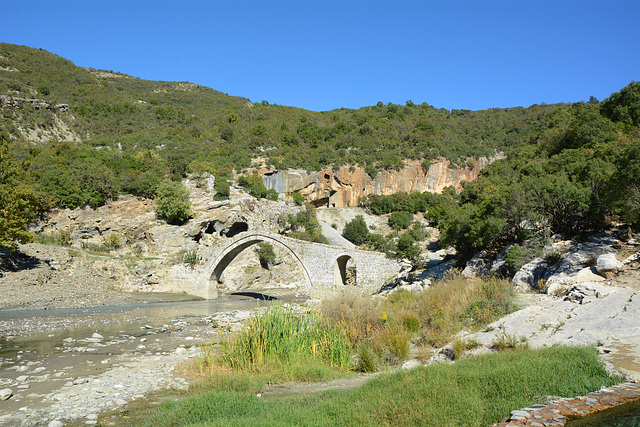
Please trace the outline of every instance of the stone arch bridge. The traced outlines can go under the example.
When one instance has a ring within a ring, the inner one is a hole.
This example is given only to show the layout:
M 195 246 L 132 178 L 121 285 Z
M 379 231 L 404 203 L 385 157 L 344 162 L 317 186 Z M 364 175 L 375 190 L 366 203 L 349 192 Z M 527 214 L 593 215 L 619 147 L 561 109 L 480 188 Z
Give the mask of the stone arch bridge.
M 182 265 L 174 266 L 171 270 L 171 279 L 176 287 L 188 293 L 208 299 L 217 298 L 217 284 L 223 281 L 224 270 L 243 251 L 261 242 L 265 242 L 282 247 L 290 254 L 303 273 L 303 279 L 308 294 L 315 297 L 322 296 L 349 285 L 365 292 L 373 292 L 392 279 L 401 270 L 399 261 L 388 259 L 384 253 L 345 248 L 331 245 L 309 242 L 288 238 L 281 235 L 268 233 L 244 232 L 230 239 L 221 240 L 215 245 L 199 251 L 201 263 L 193 268 Z

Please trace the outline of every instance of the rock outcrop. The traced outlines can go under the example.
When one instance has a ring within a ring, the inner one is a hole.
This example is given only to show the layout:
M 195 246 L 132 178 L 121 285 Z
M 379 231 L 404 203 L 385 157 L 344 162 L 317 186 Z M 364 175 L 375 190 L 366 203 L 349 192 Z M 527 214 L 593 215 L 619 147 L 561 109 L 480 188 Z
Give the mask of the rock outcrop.
M 462 181 L 472 181 L 476 179 L 480 170 L 490 164 L 490 159 L 480 157 L 464 168 L 451 168 L 449 160 L 443 159 L 433 162 L 427 171 L 419 161 L 406 161 L 404 169 L 397 171 L 390 170 L 381 171 L 373 179 L 360 167 L 354 167 L 344 166 L 336 170 L 329 168 L 319 172 L 309 172 L 302 170 L 262 171 L 263 182 L 268 189 L 273 189 L 280 193 L 298 192 L 310 202 L 318 206 L 340 207 L 357 206 L 359 201 L 360 197 L 370 195 L 389 195 L 397 192 L 426 191 L 439 193 L 447 186 L 460 187 Z

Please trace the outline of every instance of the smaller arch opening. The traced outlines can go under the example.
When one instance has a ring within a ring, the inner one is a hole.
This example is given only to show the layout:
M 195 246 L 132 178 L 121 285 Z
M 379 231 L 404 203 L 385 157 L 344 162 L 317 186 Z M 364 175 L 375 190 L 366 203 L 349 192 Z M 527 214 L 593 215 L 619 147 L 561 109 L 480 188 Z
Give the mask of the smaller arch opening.
M 356 266 L 354 261 L 352 257 L 348 255 L 343 255 L 338 257 L 336 261 L 336 268 L 335 281 L 337 285 L 355 286 L 357 284 L 356 277 Z

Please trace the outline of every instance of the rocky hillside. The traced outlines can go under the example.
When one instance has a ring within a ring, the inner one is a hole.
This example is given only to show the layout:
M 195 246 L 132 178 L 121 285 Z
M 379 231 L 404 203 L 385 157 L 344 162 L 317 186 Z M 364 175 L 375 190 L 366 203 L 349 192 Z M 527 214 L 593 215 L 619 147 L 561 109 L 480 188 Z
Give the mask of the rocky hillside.
M 39 242 L 20 246 L 20 251 L 13 255 L 3 250 L 0 268 L 4 296 L 0 309 L 44 309 L 110 305 L 149 300 L 175 300 L 189 297 L 164 280 L 173 266 L 188 263 L 190 254 L 197 261 L 198 250 L 247 230 L 258 231 L 283 232 L 287 226 L 281 219 L 282 215 L 294 214 L 303 209 L 291 201 L 258 201 L 233 186 L 230 201 L 213 201 L 211 189 L 213 178 L 203 185 L 187 179 L 185 183 L 190 190 L 193 216 L 185 225 L 170 225 L 156 217 L 154 200 L 129 196 L 122 196 L 98 208 L 61 209 L 51 212 L 47 219 L 35 226 Z M 220 291 L 235 292 L 271 288 L 278 295 L 295 294 L 300 275 L 290 256 L 275 248 L 277 262 L 269 269 L 262 268 L 255 251 L 247 250 L 225 270 L 226 287 Z M 145 293 L 173 292 L 169 295 L 145 295 Z M 334 237 L 333 243 L 341 242 Z

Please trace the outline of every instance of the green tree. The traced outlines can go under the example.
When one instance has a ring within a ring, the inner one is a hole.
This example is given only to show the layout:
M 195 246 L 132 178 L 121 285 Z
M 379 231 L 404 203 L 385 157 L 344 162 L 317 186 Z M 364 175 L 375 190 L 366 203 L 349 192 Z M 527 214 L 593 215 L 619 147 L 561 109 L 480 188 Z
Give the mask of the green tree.
M 400 212 L 394 212 L 390 215 L 389 220 L 389 225 L 395 230 L 399 230 L 408 228 L 412 222 L 413 216 L 410 212 L 402 211 Z
M 221 177 L 216 177 L 214 184 L 214 192 L 215 190 L 214 200 L 228 200 L 230 195 L 230 185 L 226 180 Z
M 0 133 L 0 247 L 13 252 L 16 248 L 16 242 L 26 243 L 32 239 L 32 234 L 26 229 L 27 225 L 35 220 L 38 214 L 43 213 L 45 205 L 42 198 L 37 195 L 31 186 L 31 179 L 22 168 L 20 163 L 11 157 L 9 146 L 9 140 L 5 133 Z
M 614 93 L 607 99 L 600 104 L 600 112 L 605 116 L 615 122 L 622 122 L 628 125 L 640 126 L 640 82 L 634 81 L 619 92 Z
M 48 96 L 50 94 L 50 90 L 49 89 L 46 85 L 42 84 L 37 87 L 37 89 L 38 93 L 44 96 Z
M 315 208 L 310 204 L 305 204 L 305 209 L 300 211 L 295 215 L 290 214 L 285 217 L 287 222 L 290 224 L 295 231 L 289 233 L 289 237 L 312 242 L 329 244 L 329 243 L 326 237 L 322 234 L 321 227 L 316 215 Z M 298 230 L 304 227 L 304 232 Z
M 420 247 L 416 243 L 414 239 L 410 233 L 403 233 L 400 237 L 397 243 L 396 250 L 396 254 L 398 258 L 403 258 L 408 260 L 415 264 L 420 256 Z
M 276 255 L 273 247 L 270 243 L 266 242 L 260 242 L 256 251 L 262 268 L 269 269 L 276 261 Z
M 247 177 L 241 176 L 238 180 L 238 184 L 242 187 L 247 190 L 250 195 L 258 199 L 263 198 L 270 200 L 277 200 L 278 194 L 274 189 L 267 190 L 260 176 L 256 174 L 253 174 Z
M 181 223 L 188 219 L 191 215 L 190 208 L 191 204 L 189 198 L 189 192 L 181 183 L 165 179 L 159 184 L 156 193 L 155 201 L 156 205 L 156 211 L 159 217 L 165 219 L 168 223 L 175 224 Z
M 365 221 L 362 215 L 357 215 L 353 220 L 346 224 L 343 230 L 343 236 L 348 240 L 357 245 L 362 245 L 368 240 L 369 236 L 369 231 Z

